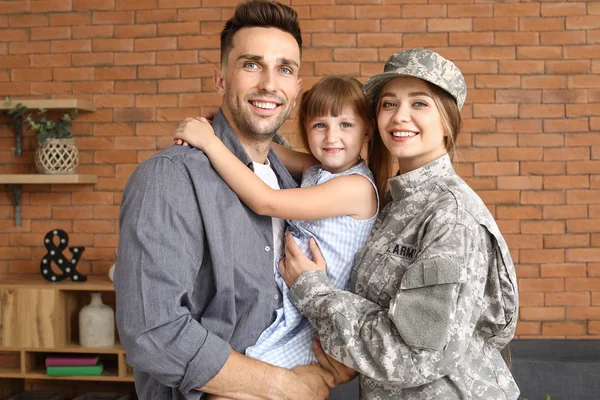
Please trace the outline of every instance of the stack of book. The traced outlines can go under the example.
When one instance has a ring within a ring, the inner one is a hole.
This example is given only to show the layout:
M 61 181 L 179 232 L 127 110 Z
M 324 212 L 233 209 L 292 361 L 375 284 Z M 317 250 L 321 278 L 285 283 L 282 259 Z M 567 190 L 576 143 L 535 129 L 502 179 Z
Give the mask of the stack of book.
M 98 376 L 102 374 L 103 366 L 97 355 L 85 355 L 66 354 L 62 355 L 46 356 L 45 363 L 48 376 Z

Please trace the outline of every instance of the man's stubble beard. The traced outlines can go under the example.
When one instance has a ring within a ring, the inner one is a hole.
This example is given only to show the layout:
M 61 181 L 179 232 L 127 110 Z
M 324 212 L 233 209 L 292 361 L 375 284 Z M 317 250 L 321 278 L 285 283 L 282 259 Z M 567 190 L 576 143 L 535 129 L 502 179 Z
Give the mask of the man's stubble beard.
M 226 83 L 226 94 L 224 99 L 227 106 L 230 111 L 233 125 L 237 128 L 238 133 L 250 140 L 258 142 L 262 142 L 271 141 L 275 134 L 289 116 L 292 108 L 286 109 L 288 103 L 280 97 L 276 98 L 278 102 L 282 103 L 282 111 L 273 122 L 267 125 L 260 125 L 253 123 L 249 105 L 246 99 L 242 99 L 243 104 L 239 104 L 239 99 L 235 97 L 228 83 Z M 267 94 L 267 97 L 273 98 L 272 94 Z

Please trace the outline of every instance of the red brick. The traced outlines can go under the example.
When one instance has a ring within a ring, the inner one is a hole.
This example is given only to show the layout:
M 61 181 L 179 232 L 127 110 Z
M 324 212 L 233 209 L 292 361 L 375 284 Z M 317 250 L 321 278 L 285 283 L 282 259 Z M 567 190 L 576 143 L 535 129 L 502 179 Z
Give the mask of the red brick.
M 126 109 L 115 109 L 114 120 L 116 122 L 132 122 L 151 121 L 155 120 L 155 108 L 130 108 Z
M 589 235 L 585 234 L 571 234 L 567 235 L 544 235 L 544 248 L 550 249 L 553 248 L 567 248 L 588 247 L 590 244 L 590 240 Z
M 568 320 L 586 320 L 591 319 L 596 320 L 600 320 L 600 307 L 568 307 L 566 316 Z
M 114 27 L 114 37 L 119 39 L 128 38 L 153 37 L 156 37 L 157 33 L 157 28 L 155 24 L 139 24 L 137 25 L 118 25 Z
M 522 307 L 520 311 L 520 319 L 526 321 L 541 321 L 564 320 L 565 318 L 565 307 Z
M 50 46 L 48 42 L 9 42 L 8 54 L 40 54 L 49 53 Z
M 52 95 L 61 94 L 72 94 L 72 84 L 64 82 L 31 82 L 31 94 L 54 94 Z
M 381 31 L 385 33 L 395 32 L 400 33 L 426 32 L 426 20 L 422 19 L 392 19 L 386 18 L 381 20 Z
M 494 34 L 495 38 L 495 45 L 500 46 L 516 45 L 523 46 L 532 46 L 540 44 L 539 33 L 535 32 L 497 32 Z
M 491 146 L 506 147 L 517 146 L 517 135 L 513 134 L 477 134 L 473 136 L 473 145 L 479 147 L 487 147 Z
M 545 336 L 551 336 L 562 335 L 566 336 L 581 335 L 585 335 L 587 332 L 587 324 L 582 321 L 578 322 L 571 321 L 567 322 L 542 322 L 542 334 Z
M 109 67 L 105 68 L 94 68 L 94 80 L 126 80 L 135 79 L 136 75 L 135 67 Z
M 542 177 L 534 176 L 499 176 L 498 181 L 497 188 L 501 190 L 531 190 L 542 189 Z
M 572 176 L 550 176 L 544 177 L 544 190 L 555 189 L 586 189 L 590 187 L 589 178 L 587 175 L 576 176 L 570 175 Z
M 520 221 L 521 233 L 526 234 L 564 234 L 565 230 L 565 223 L 561 221 Z
M 519 21 L 518 17 L 496 17 L 492 18 L 473 18 L 473 31 L 517 31 L 519 28 Z
M 114 92 L 114 83 L 105 81 L 101 82 L 77 82 L 73 83 L 73 94 L 108 94 Z
M 515 16 L 519 17 L 532 16 L 540 16 L 540 8 L 539 4 L 529 3 L 522 4 L 510 3 L 503 4 L 501 3 L 494 3 L 494 16 Z
M 596 135 L 591 135 L 588 133 L 576 133 L 574 134 L 566 134 L 565 137 L 567 146 L 600 146 L 600 136 Z
M 72 0 L 39 0 L 31 2 L 31 12 L 35 13 L 50 12 L 57 12 L 61 11 L 64 12 L 68 11 L 72 11 Z
M 448 33 L 433 33 L 431 34 L 404 34 L 403 39 L 404 46 L 409 47 L 421 47 L 444 46 L 448 46 Z
M 78 53 L 80 54 L 73 54 L 71 58 L 72 64 L 74 66 L 109 66 L 113 65 L 114 61 L 113 53 L 102 53 L 84 54 Z
M 566 279 L 566 290 L 569 291 L 578 292 L 583 291 L 587 292 L 591 291 L 596 292 L 600 291 L 600 278 L 592 278 L 584 277 L 582 278 L 572 277 Z M 578 252 L 582 249 L 578 249 L 576 250 L 572 250 Z M 591 248 L 586 250 L 592 250 Z
M 565 18 L 563 17 L 552 18 L 546 17 L 542 18 L 530 17 L 525 18 L 519 18 L 519 27 L 521 31 L 533 31 L 537 32 L 550 31 L 562 31 L 561 27 L 564 27 L 565 23 Z
M 13 82 L 26 81 L 24 82 L 39 81 L 48 81 L 52 80 L 52 70 L 48 68 L 34 68 L 30 69 L 11 69 L 11 79 Z
M 514 162 L 488 162 L 484 163 L 478 163 L 475 167 L 475 176 L 492 176 L 513 175 L 517 175 L 519 167 L 518 163 Z
M 543 247 L 543 242 L 542 235 L 515 235 L 505 234 L 504 237 L 508 245 L 511 250 L 518 249 L 539 249 Z
M 566 19 L 566 29 L 568 30 L 572 29 L 581 30 L 587 30 L 596 29 L 600 28 L 600 22 L 597 16 L 580 14 L 577 16 L 568 16 Z
M 569 45 L 586 44 L 586 31 L 572 31 L 570 32 L 542 32 L 540 35 L 540 43 L 542 46 L 565 45 Z
M 133 51 L 134 42 L 133 39 L 93 39 L 93 51 L 95 52 L 128 51 Z
M 497 132 L 518 132 L 520 141 L 523 134 L 528 133 L 542 133 L 542 120 L 531 120 L 509 119 L 499 119 L 497 122 Z M 542 143 L 537 143 L 536 146 L 541 144 Z
M 73 0 L 73 9 L 77 11 L 103 10 L 115 10 L 115 0 Z
M 544 190 L 542 191 L 522 191 L 521 196 L 521 204 L 565 204 L 565 195 L 564 191 L 554 191 Z
M 156 107 L 178 107 L 178 99 L 177 95 L 138 95 L 135 102 L 135 106 L 139 108 Z
M 593 59 L 597 57 L 594 55 L 600 53 L 600 45 L 581 45 L 579 46 L 575 45 L 573 46 L 564 46 L 564 59 Z
M 519 46 L 517 49 L 517 59 L 537 59 L 546 60 L 557 59 L 559 60 L 563 58 L 563 49 L 559 46 Z
M 377 20 L 365 20 L 358 24 L 356 20 L 352 19 L 347 20 L 343 19 L 335 20 L 335 32 L 340 33 L 373 33 L 380 32 L 380 22 Z M 395 37 L 399 39 L 400 35 L 394 34 Z
M 379 19 L 384 20 L 394 16 L 401 16 L 401 5 L 366 5 L 364 6 L 356 6 L 355 10 L 356 14 L 356 18 L 360 20 L 371 19 Z
M 557 206 L 553 205 L 547 205 L 543 207 L 543 220 L 558 219 L 566 219 L 587 218 L 587 206 L 560 205 Z
M 576 248 L 574 249 L 566 249 L 566 260 L 570 262 L 596 262 L 600 261 L 600 248 L 592 248 L 582 249 Z M 599 290 L 598 282 L 600 282 L 600 278 L 590 282 L 590 286 L 593 283 L 595 290 Z M 597 227 L 596 231 L 600 231 Z M 598 224 L 598 221 L 595 222 Z
M 156 63 L 160 65 L 161 64 L 194 64 L 198 63 L 198 50 L 182 50 L 180 51 L 161 51 L 156 53 Z
M 497 118 L 502 117 L 518 117 L 518 104 L 475 104 L 473 107 L 473 116 L 476 118 L 484 118 L 493 117 Z
M 503 206 L 499 205 L 496 209 L 496 217 L 499 219 L 525 219 L 529 220 L 542 218 L 542 210 L 540 206 Z
M 573 60 L 571 61 L 546 61 L 546 73 L 551 74 L 585 74 L 590 72 L 590 60 Z
M 544 120 L 543 127 L 545 132 L 582 132 L 588 130 L 589 123 L 587 118 L 572 118 L 574 119 L 562 120 Z
M 59 81 L 71 81 L 92 80 L 94 72 L 93 68 L 54 68 L 54 80 Z
M 584 263 L 579 264 L 573 263 L 565 263 L 555 264 L 552 263 L 548 264 L 542 264 L 540 272 L 541 272 L 541 276 L 545 278 L 550 277 L 565 277 L 582 276 L 586 276 L 586 267 Z
M 561 104 L 560 105 L 546 104 L 541 105 L 539 104 L 519 104 L 519 118 L 563 118 L 565 115 L 565 106 Z M 541 128 L 541 121 L 540 123 L 540 130 Z
M 600 161 L 568 161 L 567 164 L 567 173 L 570 175 L 587 174 L 585 173 L 596 174 L 600 174 Z M 591 197 L 598 194 L 594 192 L 589 193 L 585 192 L 577 193 L 576 197 Z
M 161 10 L 161 12 L 168 12 L 169 20 L 172 21 L 178 21 L 178 15 L 180 21 L 222 21 L 222 12 L 220 8 L 202 8 L 195 10 L 179 10 L 179 13 L 174 10 Z M 164 22 L 163 19 L 159 20 L 158 16 L 164 17 L 156 11 L 145 11 L 138 13 L 138 19 L 143 15 L 145 19 L 154 22 Z M 298 11 L 298 7 L 294 8 Z
M 515 190 L 500 190 L 502 191 L 494 190 L 480 190 L 478 193 L 479 195 L 486 205 L 503 204 L 519 204 L 519 192 Z
M 89 25 L 91 21 L 91 15 L 88 13 L 77 13 L 55 13 L 50 14 L 50 26 L 68 26 Z
M 501 60 L 499 63 L 499 70 L 500 74 L 541 74 L 545 73 L 544 61 L 518 60 Z
M 521 88 L 521 80 L 519 76 L 507 75 L 477 75 L 475 88 L 489 88 L 498 89 L 517 88 Z
M 130 25 L 134 24 L 135 20 L 135 16 L 134 12 L 130 11 L 96 11 L 92 13 L 92 23 L 96 25 L 114 24 L 115 25 Z M 141 23 L 144 21 L 137 21 Z
M 567 87 L 567 83 L 565 77 L 561 76 L 552 75 L 548 76 L 523 76 L 521 82 L 521 87 L 525 89 L 559 89 Z
M 519 321 L 516 327 L 516 333 L 514 333 L 518 336 L 525 335 L 525 336 L 530 335 L 539 335 L 541 332 L 541 323 L 539 322 L 533 322 Z
M 444 5 L 421 5 L 405 4 L 402 8 L 402 18 L 442 18 L 447 17 L 447 7 Z
M 565 250 L 561 249 L 524 249 L 520 251 L 520 263 L 560 263 L 565 261 Z M 550 287 L 558 288 L 558 284 L 556 282 L 552 284 L 548 283 L 546 284 L 552 286 Z M 557 289 L 557 291 L 561 291 L 565 289 L 563 285 L 563 289 Z M 522 285 L 520 290 L 523 290 Z
M 115 65 L 154 65 L 156 62 L 156 52 L 145 52 L 141 53 L 115 53 Z
M 567 221 L 567 228 L 568 232 L 576 232 L 585 233 L 596 232 L 600 232 L 600 228 L 598 225 L 600 219 L 595 219 L 589 218 L 591 219 L 572 219 Z

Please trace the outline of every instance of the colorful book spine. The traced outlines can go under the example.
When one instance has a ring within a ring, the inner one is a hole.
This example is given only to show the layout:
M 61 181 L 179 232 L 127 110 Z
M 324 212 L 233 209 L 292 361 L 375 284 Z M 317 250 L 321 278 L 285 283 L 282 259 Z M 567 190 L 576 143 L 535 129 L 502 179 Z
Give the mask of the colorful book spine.
M 48 376 L 97 376 L 101 375 L 103 370 L 103 366 L 102 362 L 98 362 L 96 365 L 90 366 L 50 366 L 46 367 Z
M 99 356 L 85 356 L 70 355 L 66 356 L 47 356 L 45 360 L 45 365 L 48 366 L 93 366 L 97 364 L 99 360 Z

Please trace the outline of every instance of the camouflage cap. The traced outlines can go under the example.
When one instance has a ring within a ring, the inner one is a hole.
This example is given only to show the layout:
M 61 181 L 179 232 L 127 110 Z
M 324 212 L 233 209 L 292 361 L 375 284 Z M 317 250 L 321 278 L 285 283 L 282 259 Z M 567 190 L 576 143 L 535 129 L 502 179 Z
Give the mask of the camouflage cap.
M 384 72 L 373 76 L 368 79 L 363 86 L 364 93 L 372 100 L 373 104 L 377 104 L 380 91 L 386 83 L 395 78 L 401 76 L 412 76 L 429 82 L 443 89 L 451 95 L 456 101 L 460 110 L 465 102 L 467 92 L 466 83 L 462 74 L 457 66 L 437 53 L 426 49 L 409 49 L 393 54 L 386 63 L 384 68 Z

